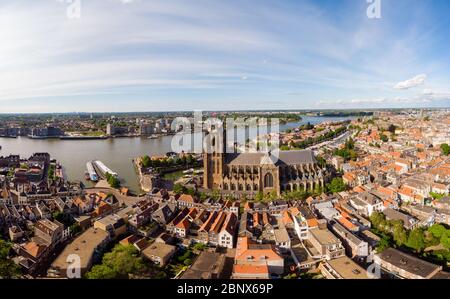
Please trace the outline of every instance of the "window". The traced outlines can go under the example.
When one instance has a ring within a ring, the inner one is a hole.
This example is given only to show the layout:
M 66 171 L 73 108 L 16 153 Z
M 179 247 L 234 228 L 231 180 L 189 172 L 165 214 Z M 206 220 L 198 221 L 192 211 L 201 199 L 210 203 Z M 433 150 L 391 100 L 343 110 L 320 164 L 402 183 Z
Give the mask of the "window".
M 273 175 L 271 173 L 267 173 L 264 178 L 264 186 L 267 188 L 272 188 L 273 186 Z

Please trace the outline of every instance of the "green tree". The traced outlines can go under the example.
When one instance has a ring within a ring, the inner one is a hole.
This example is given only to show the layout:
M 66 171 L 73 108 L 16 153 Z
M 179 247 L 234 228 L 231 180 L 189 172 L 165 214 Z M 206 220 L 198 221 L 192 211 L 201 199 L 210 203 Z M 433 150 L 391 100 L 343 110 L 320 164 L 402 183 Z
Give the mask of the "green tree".
M 346 190 L 347 187 L 342 178 L 332 178 L 334 179 L 330 183 L 326 185 L 328 191 L 332 193 L 338 193 Z
M 142 156 L 141 162 L 143 167 L 150 167 L 151 165 L 151 160 L 149 156 L 147 155 L 143 157 Z
M 186 192 L 186 187 L 181 184 L 175 184 L 173 187 L 173 191 L 177 194 L 182 194 Z
M 82 231 L 82 230 L 81 226 L 77 223 L 75 223 L 70 226 L 70 231 L 72 235 L 76 235 Z
M 386 249 L 390 247 L 391 247 L 390 241 L 388 237 L 385 236 L 381 238 L 376 248 L 377 253 L 381 253 L 382 252 Z
M 399 220 L 391 222 L 392 229 L 392 233 L 394 241 L 396 242 L 397 246 L 401 246 L 406 243 L 408 238 L 407 231 L 404 229 L 403 222 Z
M 1 239 L 0 240 L 0 279 L 7 279 L 16 278 L 20 277 L 21 273 L 20 267 L 13 262 L 13 261 L 9 259 L 9 255 L 11 251 L 12 246 L 11 243 L 5 241 Z
M 440 148 L 441 147 L 442 154 L 446 156 L 450 155 L 450 146 L 448 144 L 444 143 L 445 144 L 441 144 Z
M 428 228 L 428 231 L 435 237 L 440 239 L 446 232 L 448 230 L 441 224 L 435 224 Z
M 109 185 L 113 188 L 119 188 L 121 184 L 120 185 L 120 180 L 115 176 L 109 173 L 106 173 L 106 178 Z
M 259 190 L 255 196 L 255 200 L 258 201 L 262 201 L 264 198 L 264 193 L 260 191 Z
M 440 242 L 446 249 L 450 249 L 450 230 L 447 230 L 446 232 L 442 234 L 440 241 Z
M 385 134 L 383 134 L 380 136 L 381 140 L 381 141 L 386 142 L 388 142 L 389 139 L 388 138 Z
M 124 246 L 119 244 L 114 247 L 112 251 L 104 255 L 102 260 L 102 264 L 94 266 L 87 274 L 86 277 L 89 279 L 97 279 L 101 278 L 105 279 L 118 278 L 127 278 L 129 274 L 137 274 L 142 272 L 146 270 L 145 264 L 139 254 L 138 250 L 133 246 Z
M 117 274 L 113 269 L 106 265 L 102 264 L 98 265 L 96 265 L 86 274 L 86 278 L 91 279 L 113 279 L 117 278 Z
M 370 219 L 370 220 L 372 224 L 375 228 L 379 229 L 380 225 L 384 220 L 385 222 L 385 218 L 384 214 L 383 214 L 379 212 L 375 212 L 371 214 Z
M 206 245 L 202 243 L 196 243 L 193 247 L 195 250 L 202 251 L 206 248 Z
M 423 229 L 419 228 L 416 228 L 410 232 L 406 245 L 411 248 L 415 250 L 417 252 L 421 252 L 425 247 L 426 246 L 424 237 L 424 233 Z

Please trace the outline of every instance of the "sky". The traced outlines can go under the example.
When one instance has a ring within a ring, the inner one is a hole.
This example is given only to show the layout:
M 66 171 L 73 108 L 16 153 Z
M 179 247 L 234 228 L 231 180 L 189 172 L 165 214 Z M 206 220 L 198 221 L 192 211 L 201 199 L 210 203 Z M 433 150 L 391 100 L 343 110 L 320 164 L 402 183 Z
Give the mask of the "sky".
M 429 107 L 450 107 L 450 17 L 450 0 L 381 0 L 380 18 L 368 18 L 367 11 L 370 4 L 365 0 L 220 0 L 1 0 L 0 5 L 0 113 L 59 112 L 102 112 L 279 109 L 321 109 Z

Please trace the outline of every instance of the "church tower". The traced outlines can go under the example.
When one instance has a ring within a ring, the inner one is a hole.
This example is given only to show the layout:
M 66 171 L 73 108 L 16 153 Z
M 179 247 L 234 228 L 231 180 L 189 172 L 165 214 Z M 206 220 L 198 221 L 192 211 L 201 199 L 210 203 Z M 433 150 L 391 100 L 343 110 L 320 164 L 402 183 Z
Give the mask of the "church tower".
M 204 169 L 203 180 L 203 185 L 205 189 L 220 189 L 222 186 L 222 182 L 223 178 L 225 161 L 226 145 L 226 130 L 224 126 L 220 126 L 208 133 L 211 141 L 209 146 L 212 148 L 209 151 L 204 149 L 203 156 Z

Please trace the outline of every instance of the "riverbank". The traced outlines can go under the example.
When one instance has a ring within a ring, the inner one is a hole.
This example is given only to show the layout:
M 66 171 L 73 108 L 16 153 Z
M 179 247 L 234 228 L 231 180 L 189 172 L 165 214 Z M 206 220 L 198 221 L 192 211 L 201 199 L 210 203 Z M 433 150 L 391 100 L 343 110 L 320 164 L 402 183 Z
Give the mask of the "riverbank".
M 153 176 L 146 174 L 142 174 L 142 169 L 140 165 L 141 163 L 141 158 L 139 157 L 131 160 L 138 176 L 140 188 L 142 191 L 149 192 L 152 190 L 153 184 Z
M 69 140 L 53 139 L 31 139 L 20 136 L 16 138 L 0 138 L 0 145 L 2 149 L 0 152 L 0 156 L 19 155 L 22 157 L 28 157 L 37 152 L 47 152 L 61 163 L 64 167 L 63 171 L 68 180 L 82 182 L 89 187 L 94 187 L 93 183 L 85 179 L 86 165 L 86 161 L 100 160 L 119 174 L 123 185 L 129 187 L 130 191 L 141 192 L 141 185 L 139 175 L 134 163 L 130 163 L 133 159 L 147 155 L 162 156 L 169 152 L 173 151 L 172 144 L 173 140 L 173 136 L 163 136 L 157 139 L 150 139 L 146 137 L 120 138 L 110 138 L 103 140 L 77 140 L 73 141 Z M 314 117 L 304 117 L 301 122 L 291 123 L 284 125 L 280 125 L 280 132 L 290 128 L 292 129 L 307 123 L 316 124 L 329 121 L 341 121 L 346 119 L 340 118 Z M 190 152 L 190 145 L 183 145 L 180 150 Z

